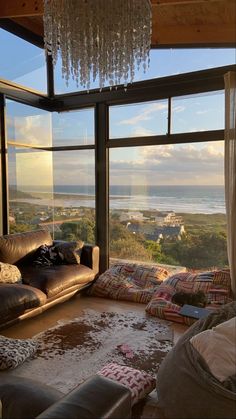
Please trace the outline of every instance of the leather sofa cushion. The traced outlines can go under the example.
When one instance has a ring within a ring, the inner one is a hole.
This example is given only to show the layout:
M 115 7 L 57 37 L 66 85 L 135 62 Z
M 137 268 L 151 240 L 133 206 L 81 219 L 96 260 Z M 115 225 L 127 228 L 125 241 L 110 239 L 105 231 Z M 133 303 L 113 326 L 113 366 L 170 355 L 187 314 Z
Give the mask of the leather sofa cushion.
M 41 306 L 46 303 L 46 295 L 41 291 L 27 285 L 19 284 L 0 284 L 0 319 L 11 319 L 25 312 L 25 310 Z
M 20 265 L 25 263 L 29 263 L 34 257 L 35 252 L 40 246 L 44 244 L 48 245 L 52 245 L 53 243 L 50 233 L 44 230 L 37 230 L 31 232 L 11 234 L 0 237 L 0 261 L 7 263 Z
M 77 387 L 38 416 L 38 418 L 47 419 L 73 419 L 78 418 L 85 419 L 126 419 L 131 418 L 131 393 L 126 387 L 113 381 L 97 375 L 94 375 Z
M 74 285 L 81 284 L 81 285 L 89 283 L 94 279 L 95 275 L 94 271 L 87 267 L 83 265 L 77 265 L 74 264 L 70 265 L 65 265 L 43 266 L 38 267 L 36 266 L 26 266 L 19 268 L 22 274 L 22 278 L 23 282 L 41 290 L 46 294 L 48 298 L 52 297 L 58 294 L 64 290 Z
M 2 404 L 2 416 L 6 419 L 29 419 L 34 418 L 63 396 L 63 394 L 57 390 L 34 380 L 24 378 L 15 376 L 9 376 L 5 373 L 0 373 L 0 397 Z

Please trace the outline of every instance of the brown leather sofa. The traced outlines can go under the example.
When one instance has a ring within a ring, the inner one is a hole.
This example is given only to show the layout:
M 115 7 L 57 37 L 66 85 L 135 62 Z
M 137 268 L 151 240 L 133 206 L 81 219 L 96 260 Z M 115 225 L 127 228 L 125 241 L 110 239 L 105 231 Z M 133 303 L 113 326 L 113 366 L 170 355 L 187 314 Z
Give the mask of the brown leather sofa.
M 31 419 L 35 418 L 48 419 L 89 419 L 127 419 L 131 417 L 131 393 L 129 389 L 119 383 L 98 375 L 94 375 L 66 395 L 46 385 L 40 383 L 34 380 L 15 376 L 9 376 L 5 373 L 0 373 L 0 398 L 2 405 L 2 419 Z
M 56 304 L 65 301 L 76 293 L 89 285 L 96 277 L 99 271 L 99 247 L 90 245 L 84 245 L 82 249 L 80 264 L 44 266 L 35 266 L 33 262 L 37 250 L 40 246 L 45 244 L 49 246 L 55 243 L 52 239 L 50 233 L 44 230 L 38 230 L 30 232 L 13 234 L 0 237 L 0 261 L 16 265 L 22 273 L 22 284 L 0 284 L 0 328 L 6 327 L 11 325 L 22 319 L 36 315 Z

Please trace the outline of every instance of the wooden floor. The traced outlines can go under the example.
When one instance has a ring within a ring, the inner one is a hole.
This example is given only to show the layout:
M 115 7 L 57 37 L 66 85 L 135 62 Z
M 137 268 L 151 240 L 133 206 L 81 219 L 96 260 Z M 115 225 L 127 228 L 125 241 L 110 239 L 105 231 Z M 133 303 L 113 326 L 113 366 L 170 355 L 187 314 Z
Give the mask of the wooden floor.
M 63 303 L 56 305 L 43 313 L 35 317 L 27 319 L 7 329 L 1 331 L 1 334 L 8 337 L 19 338 L 29 338 L 54 326 L 60 320 L 70 320 L 81 315 L 84 309 L 92 309 L 99 312 L 108 311 L 112 312 L 113 311 L 118 313 L 130 311 L 135 312 L 145 312 L 145 305 L 136 303 L 126 302 L 87 296 L 80 294 Z M 184 332 L 187 328 L 186 326 L 170 322 L 170 326 L 173 331 L 174 341 L 176 343 L 178 339 Z
M 1 334 L 8 337 L 17 338 L 29 338 L 56 325 L 57 321 L 62 320 L 70 320 L 81 315 L 83 310 L 88 308 L 96 311 L 103 312 L 103 311 L 120 313 L 132 311 L 135 315 L 135 312 L 145 312 L 145 305 L 141 304 L 117 301 L 88 296 L 79 294 L 68 301 L 51 308 L 43 313 L 33 318 L 27 319 L 7 329 L 1 331 Z M 156 391 L 153 391 L 143 404 L 138 409 L 134 410 L 134 414 L 133 418 L 138 419 L 145 419 L 149 418 L 164 419 L 163 413 L 158 407 Z M 170 327 L 173 331 L 174 344 L 179 338 L 187 328 L 186 326 L 169 322 Z

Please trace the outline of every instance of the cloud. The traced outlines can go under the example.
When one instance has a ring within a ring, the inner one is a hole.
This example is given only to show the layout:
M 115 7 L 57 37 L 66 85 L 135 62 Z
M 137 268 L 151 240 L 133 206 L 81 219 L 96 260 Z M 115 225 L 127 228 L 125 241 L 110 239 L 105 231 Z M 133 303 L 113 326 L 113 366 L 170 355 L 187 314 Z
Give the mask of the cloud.
M 155 132 L 150 129 L 145 128 L 141 126 L 137 127 L 132 131 L 130 136 L 134 137 L 145 136 L 151 136 L 156 134 Z
M 174 106 L 172 110 L 173 112 L 178 113 L 182 112 L 187 108 L 184 106 Z
M 168 106 L 167 103 L 152 103 L 143 108 L 138 115 L 135 116 L 128 119 L 124 119 L 118 122 L 117 125 L 134 125 L 141 121 L 145 121 L 150 120 L 153 118 L 152 114 L 163 110 L 166 110 Z
M 195 114 L 200 115 L 206 114 L 210 111 L 208 110 L 200 110 L 195 112 L 197 113 Z
M 90 150 L 83 150 L 79 151 L 57 152 L 53 153 L 53 164 L 54 184 L 79 185 L 86 185 L 95 183 L 95 170 L 94 155 L 94 151 Z
M 117 161 L 111 163 L 111 168 L 110 175 L 111 181 L 117 183 L 129 184 L 131 179 L 137 185 L 141 178 L 141 184 L 162 184 L 171 185 L 186 184 L 191 185 L 223 184 L 223 165 L 224 159 L 223 146 L 223 142 L 214 142 L 210 144 L 198 145 L 189 144 L 185 145 L 168 145 L 141 147 L 138 158 L 130 159 Z
M 9 126 L 9 140 L 29 145 L 46 146 L 52 146 L 51 123 L 51 114 L 44 114 L 42 115 L 18 116 L 11 118 L 11 121 L 8 120 Z

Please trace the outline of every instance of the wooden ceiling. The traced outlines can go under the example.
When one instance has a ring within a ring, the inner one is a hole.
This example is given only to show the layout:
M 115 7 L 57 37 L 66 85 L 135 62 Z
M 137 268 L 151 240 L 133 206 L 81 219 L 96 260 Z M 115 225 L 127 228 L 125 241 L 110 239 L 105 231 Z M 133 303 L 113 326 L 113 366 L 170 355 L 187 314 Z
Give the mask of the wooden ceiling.
M 152 47 L 170 47 L 225 46 L 236 46 L 236 0 L 151 0 L 153 13 Z M 18 28 L 25 28 L 39 37 L 43 37 L 43 0 L 0 0 L 0 26 L 7 28 L 5 22 L 13 24 L 17 24 Z

